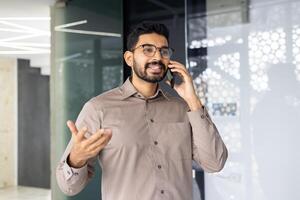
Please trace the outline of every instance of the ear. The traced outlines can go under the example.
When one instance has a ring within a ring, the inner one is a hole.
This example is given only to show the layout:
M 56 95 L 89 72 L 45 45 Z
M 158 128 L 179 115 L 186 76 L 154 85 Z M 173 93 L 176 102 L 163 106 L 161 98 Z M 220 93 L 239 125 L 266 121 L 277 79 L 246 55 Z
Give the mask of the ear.
M 133 53 L 129 51 L 126 51 L 123 56 L 125 61 L 128 66 L 132 67 L 133 65 Z

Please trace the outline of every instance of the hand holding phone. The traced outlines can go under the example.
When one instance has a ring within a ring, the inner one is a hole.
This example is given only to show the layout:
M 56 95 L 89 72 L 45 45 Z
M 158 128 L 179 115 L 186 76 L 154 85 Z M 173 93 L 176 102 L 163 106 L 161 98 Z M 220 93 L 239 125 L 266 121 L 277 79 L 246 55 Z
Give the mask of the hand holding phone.
M 170 68 L 168 68 L 167 73 L 167 78 L 170 83 L 171 87 L 174 88 L 175 79 L 174 78 L 174 74 L 175 73 L 171 72 Z

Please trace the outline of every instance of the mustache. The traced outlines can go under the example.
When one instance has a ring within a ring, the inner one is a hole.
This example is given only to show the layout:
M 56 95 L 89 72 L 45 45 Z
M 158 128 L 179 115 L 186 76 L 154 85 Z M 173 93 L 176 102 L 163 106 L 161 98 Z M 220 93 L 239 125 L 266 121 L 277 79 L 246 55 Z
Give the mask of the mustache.
M 160 68 L 166 69 L 166 65 L 161 61 L 153 61 L 145 64 L 145 69 L 146 69 L 150 67 L 150 65 L 156 65 L 160 66 Z

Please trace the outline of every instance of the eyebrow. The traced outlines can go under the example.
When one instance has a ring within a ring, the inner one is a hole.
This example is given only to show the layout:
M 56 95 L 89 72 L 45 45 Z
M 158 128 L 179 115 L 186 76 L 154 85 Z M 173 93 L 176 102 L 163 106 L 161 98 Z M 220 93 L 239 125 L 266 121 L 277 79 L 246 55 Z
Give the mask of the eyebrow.
M 154 46 L 158 48 L 169 48 L 169 46 L 163 45 L 165 46 L 157 47 L 156 45 L 148 43 L 144 43 L 146 44 L 143 44 L 140 46 L 145 45 L 149 45 Z

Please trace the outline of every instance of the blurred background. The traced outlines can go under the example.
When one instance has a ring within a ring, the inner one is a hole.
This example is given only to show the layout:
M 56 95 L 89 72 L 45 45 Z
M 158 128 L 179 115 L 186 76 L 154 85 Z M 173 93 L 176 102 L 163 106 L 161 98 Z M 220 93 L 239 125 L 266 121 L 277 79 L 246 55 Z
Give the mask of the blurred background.
M 185 64 L 192 76 L 199 96 L 208 109 L 229 151 L 229 158 L 223 170 L 218 173 L 208 174 L 203 172 L 199 166 L 194 165 L 194 200 L 300 200 L 299 184 L 300 180 L 300 153 L 299 148 L 300 135 L 300 0 L 147 0 L 143 1 L 133 0 L 25 0 L 0 1 L 0 199 L 62 200 L 101 199 L 100 183 L 101 171 L 98 166 L 96 176 L 81 193 L 73 197 L 66 197 L 58 188 L 55 177 L 55 168 L 70 138 L 70 134 L 65 124 L 68 119 L 75 120 L 84 103 L 92 97 L 122 84 L 130 74 L 130 70 L 123 61 L 123 53 L 126 49 L 126 36 L 132 26 L 144 20 L 149 20 L 165 23 L 170 31 L 170 46 L 176 50 L 173 59 Z

